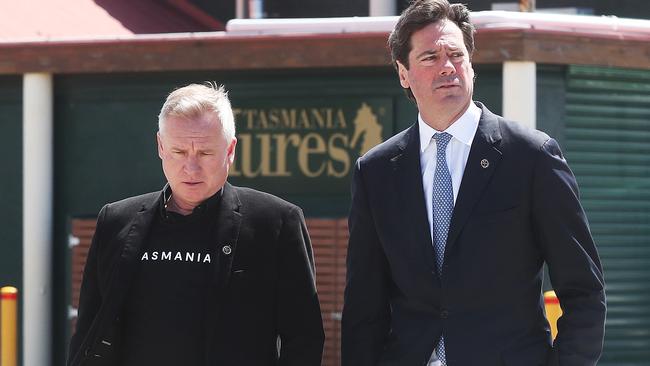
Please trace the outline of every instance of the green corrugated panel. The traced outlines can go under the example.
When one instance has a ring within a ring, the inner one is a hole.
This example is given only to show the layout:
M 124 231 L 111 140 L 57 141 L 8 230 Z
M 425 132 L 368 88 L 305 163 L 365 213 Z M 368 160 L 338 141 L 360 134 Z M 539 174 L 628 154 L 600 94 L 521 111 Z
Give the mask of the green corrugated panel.
M 621 127 L 619 123 L 620 119 L 616 116 L 612 117 L 600 116 L 573 116 L 567 119 L 567 121 L 573 128 L 586 127 L 590 127 L 594 128 L 596 127 L 625 130 L 630 129 L 634 130 L 642 128 L 648 124 L 648 118 L 634 118 L 626 117 L 626 125 Z
M 571 66 L 568 74 L 566 99 L 566 156 L 579 182 L 583 204 L 589 218 L 592 232 L 599 249 L 604 268 L 608 298 L 608 311 L 604 353 L 599 366 L 629 366 L 650 365 L 650 71 Z
M 596 81 L 608 79 L 616 81 L 624 80 L 641 81 L 648 83 L 650 83 L 650 74 L 645 70 L 636 70 L 616 68 L 602 68 L 586 67 L 572 66 L 569 71 L 574 80 L 578 81 L 582 80 L 587 81 Z

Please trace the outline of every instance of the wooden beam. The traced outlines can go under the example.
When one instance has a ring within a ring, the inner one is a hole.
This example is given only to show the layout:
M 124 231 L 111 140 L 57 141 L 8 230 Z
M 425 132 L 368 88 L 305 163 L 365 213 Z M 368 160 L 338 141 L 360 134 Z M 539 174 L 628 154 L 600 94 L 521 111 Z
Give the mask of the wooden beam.
M 551 32 L 526 32 L 523 37 L 523 43 L 525 48 L 523 56 L 526 59 L 548 64 L 572 64 L 645 69 L 650 69 L 650 44 L 649 40 L 632 38 L 624 39 L 611 36 L 603 36 L 597 37 L 581 34 L 559 34 Z
M 106 40 L 0 43 L 0 74 L 20 74 L 34 72 L 44 72 L 58 74 L 128 72 L 227 70 L 262 70 L 285 69 L 391 67 L 389 53 L 386 47 L 387 33 L 337 34 L 280 36 L 232 36 L 222 33 L 206 33 L 162 36 L 135 37 L 131 39 Z M 476 36 L 477 49 L 472 62 L 478 64 L 498 64 L 508 61 L 533 61 L 539 63 L 562 64 L 575 64 L 650 69 L 650 42 L 643 39 L 623 39 L 619 36 L 564 33 L 529 29 L 481 29 Z
M 572 64 L 629 68 L 650 69 L 650 42 L 646 39 L 630 37 L 624 38 L 614 34 L 586 34 L 546 31 L 527 29 L 514 30 L 510 29 L 495 29 L 478 32 L 475 38 L 476 50 L 473 62 L 478 64 L 485 63 L 502 63 L 506 61 L 531 61 L 543 64 Z
M 366 34 L 360 35 L 294 36 L 235 37 L 213 36 L 189 36 L 185 38 L 120 40 L 85 42 L 53 42 L 0 45 L 0 74 L 11 74 L 31 72 L 75 73 L 135 72 L 158 71 L 235 70 L 358 67 L 390 66 L 389 54 L 386 49 L 386 34 Z
M 523 35 L 521 32 L 493 31 L 478 32 L 475 36 L 475 50 L 472 62 L 478 64 L 500 64 L 506 61 L 523 61 L 524 55 Z

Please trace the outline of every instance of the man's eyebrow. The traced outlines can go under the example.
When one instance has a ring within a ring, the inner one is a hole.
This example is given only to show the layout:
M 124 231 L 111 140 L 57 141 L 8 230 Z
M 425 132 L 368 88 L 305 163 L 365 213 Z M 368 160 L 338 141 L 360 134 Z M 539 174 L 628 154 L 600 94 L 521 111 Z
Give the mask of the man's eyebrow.
M 424 56 L 435 55 L 439 52 L 436 50 L 425 50 L 416 56 L 417 60 L 418 59 Z

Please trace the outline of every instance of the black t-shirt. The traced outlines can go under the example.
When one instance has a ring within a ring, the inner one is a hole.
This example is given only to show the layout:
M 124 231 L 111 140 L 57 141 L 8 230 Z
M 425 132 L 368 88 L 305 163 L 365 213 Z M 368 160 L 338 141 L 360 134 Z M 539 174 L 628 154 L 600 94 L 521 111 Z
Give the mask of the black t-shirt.
M 212 287 L 213 269 L 216 258 L 214 239 L 216 224 L 216 207 L 219 203 L 220 193 L 217 194 L 195 209 L 192 214 L 184 216 L 171 212 L 167 212 L 161 204 L 160 214 L 154 221 L 139 259 L 140 263 L 126 299 L 123 311 L 123 347 L 122 366 L 164 365 L 199 365 L 205 363 L 205 320 L 208 292 Z

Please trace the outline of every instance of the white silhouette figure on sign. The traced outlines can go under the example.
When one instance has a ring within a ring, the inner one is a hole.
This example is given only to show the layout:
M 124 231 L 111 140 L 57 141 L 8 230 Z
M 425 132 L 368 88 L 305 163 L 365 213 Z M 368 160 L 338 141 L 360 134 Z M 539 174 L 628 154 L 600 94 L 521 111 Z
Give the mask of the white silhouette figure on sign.
M 358 111 L 354 120 L 355 129 L 353 137 L 350 144 L 351 148 L 355 148 L 359 139 L 363 134 L 363 141 L 359 150 L 359 154 L 360 156 L 364 154 L 373 147 L 383 142 L 382 133 L 383 126 L 378 121 L 376 116 L 369 105 L 365 103 L 362 103 L 361 107 Z

